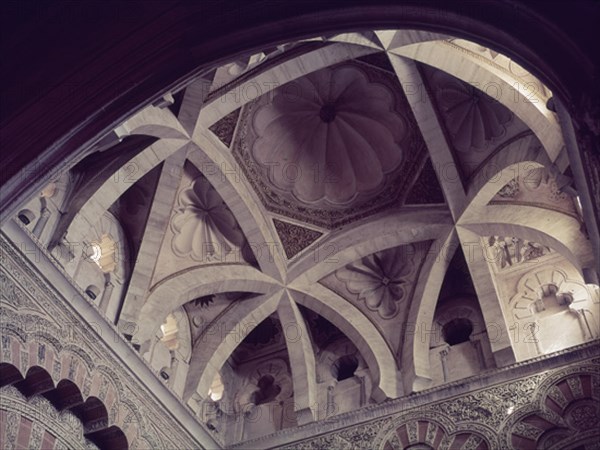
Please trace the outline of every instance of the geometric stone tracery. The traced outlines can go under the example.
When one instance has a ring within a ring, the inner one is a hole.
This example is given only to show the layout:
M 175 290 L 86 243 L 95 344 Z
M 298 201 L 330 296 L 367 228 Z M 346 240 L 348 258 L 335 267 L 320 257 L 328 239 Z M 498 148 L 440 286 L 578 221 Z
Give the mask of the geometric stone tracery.
M 282 221 L 277 219 L 273 219 L 273 223 L 280 239 L 287 258 L 290 259 L 300 253 L 323 235 L 321 232 L 287 222 Z
M 236 125 L 239 117 L 240 112 L 239 108 L 231 113 L 222 118 L 209 128 L 228 148 L 231 144 Z

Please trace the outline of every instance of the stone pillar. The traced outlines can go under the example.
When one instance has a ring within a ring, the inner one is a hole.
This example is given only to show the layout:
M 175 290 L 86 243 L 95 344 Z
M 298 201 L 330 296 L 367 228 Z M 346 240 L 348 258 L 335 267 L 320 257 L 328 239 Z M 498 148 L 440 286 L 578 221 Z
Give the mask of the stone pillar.
M 101 311 L 106 314 L 107 310 L 114 287 L 109 278 L 109 280 L 106 281 L 100 302 L 99 306 L 100 306 Z
M 449 377 L 447 363 L 447 357 L 449 353 L 450 348 L 449 346 L 444 349 L 444 350 L 440 351 L 439 355 L 440 355 L 443 377 L 444 382 L 447 382 Z
M 543 351 L 539 338 L 535 336 L 536 334 L 537 329 L 539 329 L 539 324 L 537 320 L 534 321 L 528 324 L 534 341 L 537 353 L 537 355 L 542 355 Z
M 49 209 L 45 206 L 41 208 L 41 213 L 40 217 L 36 223 L 33 230 L 33 234 L 39 239 L 46 225 L 51 214 Z
M 485 357 L 481 346 L 481 341 L 477 339 L 475 339 L 470 341 L 473 346 L 475 349 L 479 363 L 480 369 L 483 370 L 487 369 L 487 366 L 485 361 Z
M 189 368 L 188 364 L 180 360 L 176 360 L 176 364 L 173 368 L 173 373 L 172 377 L 173 379 L 171 385 L 172 388 L 178 396 L 183 397 L 183 393 L 185 386 L 185 382 Z
M 327 396 L 326 417 L 330 417 L 335 414 L 336 411 L 334 399 L 334 387 L 335 386 L 331 385 L 327 387 Z
M 555 99 L 556 110 L 563 134 L 575 185 L 579 198 L 586 230 L 595 257 L 595 261 L 586 261 L 582 264 L 588 271 L 592 270 L 596 272 L 596 276 L 587 273 L 586 278 L 597 278 L 600 271 L 600 215 L 600 161 L 598 139 L 600 131 L 597 124 L 597 107 L 591 104 L 577 112 L 580 117 L 574 123 L 566 106 L 559 100 Z
M 367 400 L 366 391 L 366 386 L 365 377 L 364 375 L 362 376 L 357 376 L 358 379 L 360 383 L 360 406 L 361 406 L 365 405 Z
M 584 340 L 585 341 L 593 339 L 594 336 L 586 314 L 586 309 L 579 309 L 577 310 L 572 310 L 577 314 L 582 331 Z

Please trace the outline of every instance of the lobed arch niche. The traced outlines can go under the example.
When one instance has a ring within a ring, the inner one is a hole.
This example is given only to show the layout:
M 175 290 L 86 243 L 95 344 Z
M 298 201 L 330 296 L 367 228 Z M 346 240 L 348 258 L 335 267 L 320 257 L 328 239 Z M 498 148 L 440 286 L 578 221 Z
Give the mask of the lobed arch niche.
M 51 442 L 65 438 L 70 446 L 75 443 L 68 440 L 73 440 L 78 434 L 76 426 L 72 434 L 66 437 L 61 435 L 61 431 L 72 418 L 80 422 L 79 431 L 82 441 L 78 445 L 87 447 L 87 440 L 98 448 L 103 449 L 127 450 L 129 446 L 127 438 L 119 426 L 110 425 L 107 408 L 101 400 L 94 396 L 90 396 L 85 400 L 78 386 L 70 380 L 66 379 L 61 380 L 55 385 L 50 375 L 44 368 L 37 366 L 30 367 L 24 378 L 16 367 L 9 363 L 0 363 L 0 391 L 5 398 L 37 405 L 36 409 L 40 413 L 34 420 L 26 419 L 26 412 L 19 421 L 15 416 L 15 422 L 5 429 L 7 442 L 11 442 L 17 435 L 21 427 L 36 427 L 45 430 L 39 438 L 43 448 Z M 34 445 L 31 439 L 38 439 L 31 435 L 27 444 Z M 5 412 L 10 417 L 11 413 Z
M 437 385 L 476 375 L 496 367 L 491 348 L 488 332 L 477 298 L 472 296 L 460 296 L 445 299 L 437 306 L 432 327 L 432 335 L 430 343 L 430 361 L 432 384 Z
M 319 410 L 319 417 L 323 419 L 368 405 L 373 385 L 368 366 L 356 346 L 346 336 L 341 336 L 317 350 L 317 377 L 319 389 L 319 397 L 322 404 Z
M 61 243 L 53 248 L 53 253 L 63 264 L 66 271 L 85 293 L 89 301 L 95 303 L 111 322 L 116 322 L 131 271 L 129 241 L 118 219 L 110 212 L 106 210 L 95 225 L 91 226 L 85 234 L 85 240 L 80 244 L 75 243 L 69 244 Z
M 524 359 L 571 347 L 598 338 L 599 332 L 598 315 L 600 311 L 600 300 L 597 295 L 597 290 L 579 280 L 570 278 L 566 272 L 558 268 L 549 267 L 537 271 L 533 270 L 526 273 L 520 278 L 516 289 L 517 293 L 509 300 L 510 317 L 513 322 L 511 328 L 513 344 L 518 358 Z
M 183 307 L 179 307 L 168 315 L 150 343 L 149 349 L 142 355 L 157 373 L 163 381 L 167 384 L 179 395 L 183 395 L 183 391 L 192 353 L 192 344 L 191 325 L 188 316 Z

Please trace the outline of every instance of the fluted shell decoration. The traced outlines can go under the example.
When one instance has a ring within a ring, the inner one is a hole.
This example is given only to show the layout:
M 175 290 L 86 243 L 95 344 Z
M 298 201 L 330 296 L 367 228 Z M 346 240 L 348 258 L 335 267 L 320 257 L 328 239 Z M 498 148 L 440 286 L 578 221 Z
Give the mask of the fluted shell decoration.
M 394 316 L 399 310 L 399 304 L 407 295 L 406 284 L 414 266 L 412 259 L 406 256 L 415 252 L 407 252 L 407 248 L 397 247 L 373 254 L 363 258 L 357 262 L 350 264 L 336 272 L 336 277 L 345 283 L 347 289 L 354 294 L 358 294 L 359 300 L 363 301 L 370 310 L 378 312 L 381 317 L 386 319 Z
M 386 176 L 401 165 L 404 156 L 399 144 L 407 132 L 407 126 L 404 119 L 394 111 L 394 96 L 386 86 L 372 81 L 356 66 L 345 65 L 332 69 L 322 69 L 281 87 L 274 92 L 272 100 L 260 107 L 253 116 L 253 126 L 258 137 L 251 149 L 253 157 L 262 166 L 268 168 L 269 181 L 276 187 L 292 194 L 300 201 L 311 204 L 323 203 L 327 206 L 347 205 L 361 193 L 373 193 L 383 188 Z
M 171 226 L 174 236 L 172 242 L 172 249 L 176 255 L 184 257 L 188 256 L 198 261 L 211 261 L 223 259 L 236 248 L 240 248 L 244 243 L 245 239 L 233 215 L 216 191 L 205 178 L 199 177 L 187 188 L 180 193 L 178 201 L 178 207 L 172 219 Z
M 459 151 L 479 150 L 484 148 L 488 142 L 504 136 L 506 132 L 506 126 L 513 118 L 512 113 L 500 103 L 491 97 L 486 95 L 477 88 L 451 78 L 446 74 L 438 72 L 434 76 L 437 86 L 436 97 L 447 127 L 450 132 L 454 144 Z M 490 88 L 490 93 L 494 92 Z

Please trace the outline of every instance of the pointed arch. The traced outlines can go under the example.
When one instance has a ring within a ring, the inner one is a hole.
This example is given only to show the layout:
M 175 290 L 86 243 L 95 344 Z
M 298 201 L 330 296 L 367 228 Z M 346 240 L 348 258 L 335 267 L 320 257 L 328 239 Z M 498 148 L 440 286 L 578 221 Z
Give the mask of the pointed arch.
M 269 293 L 276 283 L 273 279 L 251 266 L 240 264 L 217 264 L 209 266 L 196 266 L 176 273 L 158 283 L 151 288 L 149 296 L 140 311 L 137 320 L 137 328 L 134 337 L 142 345 L 152 338 L 167 314 L 182 305 L 196 298 L 221 292 L 238 292 Z

